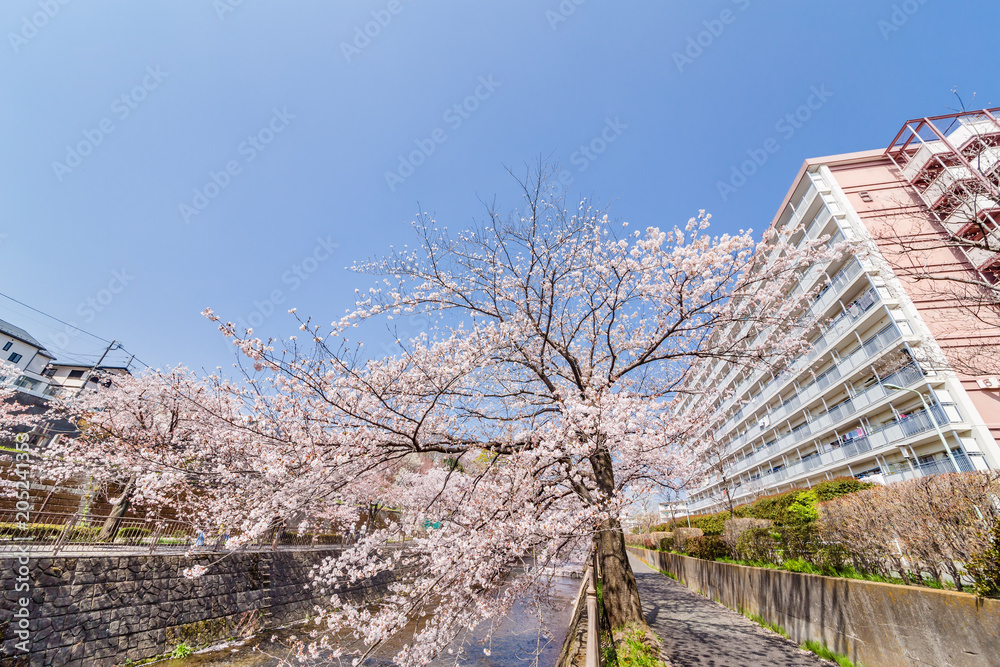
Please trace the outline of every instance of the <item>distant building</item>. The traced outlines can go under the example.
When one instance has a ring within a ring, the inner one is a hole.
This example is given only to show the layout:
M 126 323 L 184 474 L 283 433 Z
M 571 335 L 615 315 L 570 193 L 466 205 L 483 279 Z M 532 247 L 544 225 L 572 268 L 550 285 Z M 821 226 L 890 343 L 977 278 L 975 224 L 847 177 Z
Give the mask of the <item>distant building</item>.
M 681 501 L 676 501 L 672 502 L 660 503 L 658 505 L 659 519 L 664 522 L 670 521 L 673 518 L 685 518 L 688 514 L 688 503 Z
M 111 374 L 128 374 L 130 369 L 120 366 L 99 366 L 95 367 L 83 365 L 52 363 L 45 369 L 44 374 L 51 387 L 50 393 L 54 395 L 71 395 L 80 391 L 85 384 L 90 388 L 96 388 L 99 384 L 101 376 Z
M 888 149 L 806 160 L 771 225 L 793 243 L 829 234 L 832 243 L 856 239 L 870 248 L 866 256 L 845 258 L 810 270 L 799 284 L 804 290 L 829 281 L 811 307 L 811 314 L 828 323 L 813 343 L 814 350 L 775 378 L 762 370 L 746 375 L 722 361 L 695 369 L 695 381 L 733 391 L 733 396 L 715 407 L 728 418 L 717 430 L 716 439 L 725 445 L 723 474 L 716 470 L 700 488 L 689 491 L 690 511 L 722 510 L 727 488 L 737 505 L 760 495 L 801 488 L 838 476 L 852 476 L 886 483 L 945 472 L 1000 468 L 1000 378 L 962 375 L 949 366 L 946 353 L 975 351 L 977 346 L 1000 346 L 1000 332 L 977 320 L 930 284 L 915 277 L 912 260 L 886 239 L 896 227 L 926 239 L 942 238 L 963 224 L 962 193 L 974 192 L 976 214 L 992 229 L 1000 223 L 1000 128 L 996 109 L 909 121 Z M 1000 276 L 993 258 L 932 243 L 937 248 L 918 258 L 922 268 L 996 283 Z
M 49 396 L 46 392 L 50 384 L 43 374 L 45 369 L 54 358 L 36 339 L 23 329 L 0 319 L 0 360 L 16 368 L 17 376 L 12 379 L 14 386 L 21 392 L 39 397 Z M 0 372 L 0 382 L 11 378 L 4 378 Z

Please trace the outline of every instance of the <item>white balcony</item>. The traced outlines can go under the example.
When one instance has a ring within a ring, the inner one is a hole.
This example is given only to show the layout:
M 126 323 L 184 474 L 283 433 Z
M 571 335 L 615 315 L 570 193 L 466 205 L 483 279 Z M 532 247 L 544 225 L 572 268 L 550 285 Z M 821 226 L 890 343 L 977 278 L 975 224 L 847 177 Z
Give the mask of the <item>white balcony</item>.
M 891 446 L 896 447 L 906 441 L 934 429 L 934 422 L 926 411 L 922 410 L 911 414 L 906 418 L 881 428 L 816 456 L 808 457 L 792 465 L 766 473 L 752 480 L 766 487 L 781 483 L 822 467 L 829 467 L 839 463 L 847 464 L 865 454 Z M 939 425 L 948 424 L 947 413 L 936 403 L 931 408 Z
M 733 473 L 743 472 L 754 465 L 769 460 L 775 456 L 798 445 L 811 436 L 818 436 L 826 430 L 856 415 L 875 403 L 891 395 L 896 392 L 885 388 L 884 383 L 905 387 L 921 381 L 925 378 L 916 366 L 907 366 L 889 375 L 865 390 L 842 402 L 816 418 L 808 421 L 764 448 L 758 450 L 754 454 L 735 463 L 732 469 Z
M 817 318 L 830 307 L 862 271 L 861 263 L 856 259 L 851 259 L 833 278 L 829 287 L 820 294 L 809 310 L 808 319 Z M 760 380 L 765 371 L 761 370 L 742 382 L 731 397 L 721 406 L 720 412 L 724 413 L 756 382 Z M 771 399 L 773 391 L 784 385 L 783 379 L 788 377 L 791 371 L 786 371 L 770 381 L 763 387 L 756 401 L 762 403 Z M 742 407 L 721 426 L 718 432 L 725 434 L 738 424 L 743 412 Z M 821 345 L 825 345 L 825 334 L 814 343 L 813 350 L 807 359 L 811 360 L 817 355 Z M 725 386 L 729 381 L 729 376 L 735 373 L 737 369 L 732 369 L 721 386 Z M 874 291 L 874 299 L 879 299 L 878 294 Z M 837 324 L 838 320 L 834 320 L 831 327 Z
M 771 428 L 771 423 L 786 417 L 805 403 L 815 398 L 836 380 L 859 367 L 863 362 L 879 353 L 884 348 L 903 335 L 890 324 L 886 329 L 873 336 L 835 366 L 808 385 L 799 389 L 791 398 L 768 415 L 769 423 L 752 427 L 728 446 L 727 452 L 732 453 Z M 862 302 L 855 313 L 848 309 L 814 345 L 814 352 L 794 364 L 791 370 L 772 381 L 773 389 L 766 387 L 754 402 L 758 405 L 763 404 L 770 400 L 772 390 L 784 386 L 789 379 L 805 369 L 816 355 L 821 341 L 824 347 L 832 343 L 853 326 L 854 322 L 868 312 L 881 300 L 876 289 L 871 288 L 854 303 Z

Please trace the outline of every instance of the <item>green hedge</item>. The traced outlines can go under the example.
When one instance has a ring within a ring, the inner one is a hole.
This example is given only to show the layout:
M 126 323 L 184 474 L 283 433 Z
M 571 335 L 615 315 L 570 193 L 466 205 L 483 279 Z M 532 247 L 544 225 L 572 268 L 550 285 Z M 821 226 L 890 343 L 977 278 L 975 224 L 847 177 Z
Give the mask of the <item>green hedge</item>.
M 698 558 L 708 560 L 714 560 L 728 555 L 729 551 L 727 547 L 720 537 L 715 535 L 706 535 L 699 537 L 691 537 L 686 540 L 685 549 L 687 555 Z
M 811 524 L 817 516 L 816 504 L 836 498 L 840 496 L 870 488 L 875 484 L 860 481 L 852 477 L 842 477 L 818 483 L 810 489 L 797 489 L 760 498 L 753 502 L 735 507 L 734 512 L 737 517 L 746 518 L 768 519 L 778 526 L 801 526 Z M 690 525 L 701 529 L 705 535 L 722 535 L 725 520 L 730 518 L 730 512 L 726 510 L 713 514 L 694 515 L 690 517 Z M 675 527 L 684 527 L 688 525 L 688 518 L 680 518 L 657 527 L 659 530 L 670 531 Z
M 151 530 L 142 527 L 132 526 L 122 527 L 117 533 L 115 538 L 120 539 L 139 539 L 151 536 Z

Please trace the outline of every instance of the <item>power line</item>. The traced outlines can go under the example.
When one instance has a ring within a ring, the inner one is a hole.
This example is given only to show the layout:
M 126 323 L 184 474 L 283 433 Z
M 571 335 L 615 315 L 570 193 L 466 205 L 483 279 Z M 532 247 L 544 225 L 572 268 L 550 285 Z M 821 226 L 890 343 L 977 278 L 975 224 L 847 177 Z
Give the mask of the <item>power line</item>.
M 123 351 L 131 355 L 131 361 L 135 361 L 147 368 L 151 368 L 150 366 L 124 348 L 121 344 L 114 341 L 110 341 L 102 337 L 92 333 L 29 305 L 4 293 L 0 292 L 0 296 L 8 299 L 28 309 L 74 329 L 110 345 L 115 344 L 115 349 Z M 92 356 L 97 356 L 96 352 L 92 354 L 88 353 L 72 353 L 67 350 L 62 349 L 66 356 L 77 357 L 74 361 L 79 361 L 79 357 Z
M 106 343 L 110 344 L 113 342 L 76 326 L 31 306 L 8 295 L 0 292 L 0 296 L 8 299 L 35 312 L 50 318 L 83 333 L 93 337 Z
M 119 343 L 118 349 L 122 350 L 128 354 L 131 354 L 131 360 L 136 362 L 148 369 L 151 369 L 151 367 L 140 359 L 133 353 L 130 352 Z

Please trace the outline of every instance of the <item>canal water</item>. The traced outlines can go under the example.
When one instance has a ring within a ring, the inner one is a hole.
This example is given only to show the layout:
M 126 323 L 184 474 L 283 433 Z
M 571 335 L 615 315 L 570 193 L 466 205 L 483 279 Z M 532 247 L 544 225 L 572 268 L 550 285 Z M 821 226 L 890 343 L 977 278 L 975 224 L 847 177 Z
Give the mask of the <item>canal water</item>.
M 478 630 L 463 639 L 461 647 L 456 646 L 452 654 L 444 653 L 431 663 L 432 667 L 467 665 L 478 667 L 525 667 L 536 664 L 540 667 L 554 667 L 566 635 L 574 598 L 580 586 L 580 579 L 559 578 L 554 581 L 552 595 L 540 606 L 526 599 L 517 603 L 487 645 L 483 643 L 485 629 Z M 182 659 L 168 660 L 156 663 L 157 667 L 276 667 L 284 656 L 290 658 L 287 646 L 297 638 L 304 638 L 308 626 L 300 625 L 273 631 L 267 631 L 239 646 L 233 645 L 223 646 Z M 385 648 L 365 663 L 373 667 L 388 667 L 393 665 L 391 658 L 400 649 L 401 643 Z M 338 663 L 346 667 L 351 666 L 351 657 L 346 657 L 340 661 L 322 660 L 311 664 L 315 667 Z M 276 642 L 270 642 L 272 635 L 277 635 Z

